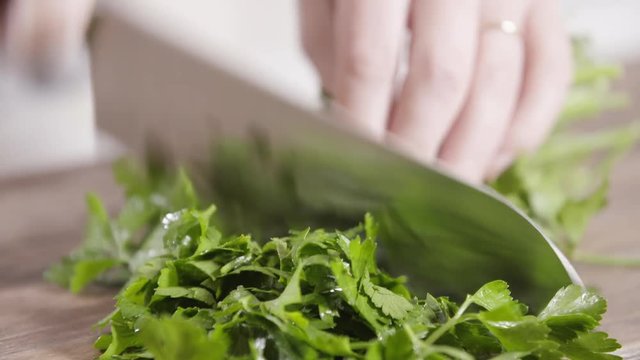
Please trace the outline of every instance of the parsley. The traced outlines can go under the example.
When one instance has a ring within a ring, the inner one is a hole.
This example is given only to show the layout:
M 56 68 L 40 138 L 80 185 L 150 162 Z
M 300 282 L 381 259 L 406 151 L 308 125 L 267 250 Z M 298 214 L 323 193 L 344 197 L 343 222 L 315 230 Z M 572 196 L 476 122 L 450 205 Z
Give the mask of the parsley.
M 100 359 L 314 359 L 318 358 L 413 359 L 559 359 L 564 358 L 617 359 L 609 353 L 620 347 L 616 341 L 595 330 L 606 308 L 605 300 L 588 290 L 574 285 L 561 289 L 539 314 L 529 314 L 526 306 L 513 299 L 505 282 L 495 281 L 485 285 L 459 305 L 444 297 L 437 298 L 429 294 L 411 294 L 403 278 L 392 277 L 379 268 L 376 259 L 377 224 L 371 215 L 366 215 L 362 224 L 344 231 L 327 231 L 322 229 L 294 231 L 266 242 L 258 242 L 248 235 L 227 235 L 219 230 L 214 205 L 199 210 L 198 198 L 186 174 L 154 173 L 157 169 L 140 170 L 125 161 L 116 164 L 116 173 L 126 190 L 127 201 L 119 215 L 109 219 L 98 197 L 88 196 L 89 219 L 85 244 L 47 272 L 48 277 L 75 292 L 93 282 L 127 281 L 116 297 L 115 310 L 97 325 L 110 328 L 94 344 L 102 353 Z
M 377 222 L 367 214 L 362 224 L 344 231 L 306 230 L 281 233 L 286 224 L 325 218 L 342 224 L 349 216 L 336 219 L 316 208 L 286 202 L 293 188 L 286 171 L 277 175 L 280 182 L 250 181 L 264 176 L 263 169 L 250 167 L 234 177 L 235 166 L 225 166 L 227 178 L 246 183 L 241 186 L 214 181 L 222 190 L 243 188 L 243 194 L 219 201 L 231 207 L 219 215 L 214 206 L 202 207 L 201 200 L 184 171 L 173 173 L 151 161 L 146 169 L 124 160 L 114 166 L 115 179 L 121 184 L 128 199 L 118 215 L 110 219 L 99 198 L 90 194 L 87 198 L 89 217 L 84 244 L 49 269 L 44 276 L 75 293 L 94 283 L 125 284 L 117 295 L 115 310 L 96 325 L 108 329 L 94 342 L 103 359 L 316 359 L 321 358 L 376 359 L 619 359 L 611 353 L 621 346 L 597 328 L 607 305 L 604 299 L 591 291 L 574 285 L 562 288 L 538 314 L 530 314 L 526 305 L 512 299 L 507 283 L 497 280 L 484 285 L 458 305 L 448 298 L 410 292 L 403 277 L 395 278 L 384 272 L 376 263 Z M 619 68 L 592 62 L 586 56 L 583 43 L 576 42 L 576 81 L 557 129 L 538 153 L 521 158 L 491 185 L 544 227 L 556 243 L 571 257 L 601 263 L 637 264 L 633 259 L 610 259 L 581 254 L 576 250 L 589 219 L 605 205 L 611 166 L 640 136 L 637 125 L 577 134 L 569 126 L 576 121 L 622 105 L 625 98 L 609 90 L 611 80 L 619 75 Z M 352 216 L 372 204 L 344 193 L 331 200 L 350 206 Z M 252 231 L 256 237 L 245 234 L 231 235 L 232 230 Z M 307 201 L 324 202 L 309 192 Z M 593 166 L 594 152 L 599 154 L 597 166 Z
M 579 246 L 590 219 L 606 206 L 609 186 L 609 179 L 614 164 L 640 140 L 640 126 L 637 122 L 586 129 L 584 123 L 606 111 L 623 107 L 627 102 L 626 96 L 611 89 L 613 81 L 621 75 L 621 67 L 595 62 L 588 55 L 586 40 L 575 40 L 574 45 L 575 74 L 574 82 L 556 128 L 539 150 L 532 154 L 520 157 L 513 165 L 490 185 L 536 221 L 567 256 L 573 260 L 608 265 L 640 266 L 640 259 L 618 258 L 582 253 Z

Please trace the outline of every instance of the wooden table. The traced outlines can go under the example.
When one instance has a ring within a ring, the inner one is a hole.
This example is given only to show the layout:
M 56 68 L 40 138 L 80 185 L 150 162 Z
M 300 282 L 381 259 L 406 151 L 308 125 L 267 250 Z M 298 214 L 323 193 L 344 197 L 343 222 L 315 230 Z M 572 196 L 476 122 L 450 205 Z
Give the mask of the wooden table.
M 91 325 L 112 310 L 114 291 L 104 290 L 79 296 L 75 296 L 42 280 L 42 273 L 48 265 L 71 250 L 82 239 L 84 212 L 83 192 L 95 190 L 106 197 L 109 208 L 114 209 L 121 200 L 111 179 L 109 166 L 95 168 L 26 180 L 0 185 L 0 222 L 2 231 L 0 235 L 0 359 L 92 359 L 98 354 L 91 346 L 97 334 L 91 330 Z
M 638 149 L 621 164 L 613 180 L 609 207 L 594 220 L 590 227 L 584 242 L 582 249 L 591 253 L 640 258 L 640 243 L 639 239 L 640 219 L 640 149 Z M 637 302 L 640 298 L 640 268 L 626 268 L 597 266 L 577 264 L 577 269 L 587 284 L 599 290 L 608 299 L 608 311 L 604 318 L 603 329 L 619 340 L 625 347 L 625 357 L 636 359 L 640 359 L 640 307 Z

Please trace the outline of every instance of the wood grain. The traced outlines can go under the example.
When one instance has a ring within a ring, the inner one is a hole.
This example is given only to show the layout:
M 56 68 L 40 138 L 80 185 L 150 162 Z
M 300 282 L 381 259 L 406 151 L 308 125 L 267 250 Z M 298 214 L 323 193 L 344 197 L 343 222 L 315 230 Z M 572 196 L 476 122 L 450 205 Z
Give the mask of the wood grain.
M 612 191 L 609 208 L 596 218 L 591 225 L 581 250 L 601 255 L 607 255 L 631 258 L 640 258 L 640 242 L 638 237 L 640 226 L 640 151 L 636 151 L 622 163 L 612 182 Z M 626 358 L 640 359 L 640 307 L 637 302 L 640 298 L 640 268 L 625 268 L 577 264 L 577 269 L 587 284 L 599 290 L 608 299 L 608 311 L 604 318 L 603 329 L 619 340 L 627 347 Z
M 0 184 L 0 216 L 2 227 L 0 235 L 0 359 L 92 359 L 98 354 L 91 346 L 98 332 L 90 330 L 93 324 L 112 310 L 114 289 L 93 289 L 87 294 L 76 296 L 43 281 L 42 274 L 48 265 L 71 250 L 81 240 L 84 218 L 84 194 L 88 191 L 95 191 L 103 195 L 109 208 L 115 209 L 122 200 L 111 178 L 109 165 L 39 177 L 35 179 L 22 179 Z

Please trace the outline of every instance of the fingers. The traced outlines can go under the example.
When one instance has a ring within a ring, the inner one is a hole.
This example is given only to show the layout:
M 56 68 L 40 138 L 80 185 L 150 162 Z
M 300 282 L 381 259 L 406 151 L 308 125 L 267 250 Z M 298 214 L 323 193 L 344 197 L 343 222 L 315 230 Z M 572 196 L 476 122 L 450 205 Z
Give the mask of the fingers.
M 494 177 L 507 168 L 517 155 L 535 150 L 542 142 L 553 126 L 557 115 L 561 108 L 567 90 L 570 83 L 572 73 L 570 41 L 562 21 L 558 1 L 550 0 L 536 0 L 532 5 L 525 28 L 526 60 L 525 78 L 521 97 L 514 118 L 506 135 L 505 140 L 490 172 L 490 176 Z
M 333 93 L 335 102 L 345 108 L 351 117 L 347 119 L 376 138 L 382 138 L 386 130 L 393 88 L 393 81 L 399 52 L 405 30 L 408 0 L 367 0 L 340 0 L 335 3 L 335 64 L 333 80 Z
M 58 0 L 54 1 L 34 0 L 15 0 L 9 2 L 6 10 L 5 41 L 3 45 L 8 58 L 12 62 L 36 71 L 54 71 L 65 67 L 76 57 L 82 46 L 85 32 L 93 6 L 93 0 Z
M 302 45 L 307 55 L 317 70 L 322 82 L 324 89 L 333 94 L 333 70 L 334 48 L 333 42 L 334 36 L 334 23 L 333 16 L 335 5 L 333 0 L 299 0 L 299 13 Z
M 325 1 L 301 0 L 302 33 L 305 49 L 318 69 L 324 84 L 332 93 L 336 102 L 346 108 L 351 115 L 350 121 L 380 138 L 389 130 L 405 149 L 423 161 L 437 157 L 439 162 L 461 177 L 473 182 L 479 182 L 507 166 L 518 153 L 533 149 L 539 145 L 551 127 L 569 82 L 570 70 L 570 46 L 560 20 L 557 0 L 414 0 L 411 13 L 412 40 L 409 71 L 394 109 L 390 111 L 398 55 L 401 49 L 408 1 Z M 525 38 L 486 26 L 502 24 L 507 19 L 522 28 Z
M 409 71 L 389 130 L 419 159 L 427 161 L 434 159 L 446 135 L 462 106 L 471 81 L 477 46 L 477 36 L 479 0 L 416 0 L 411 10 L 411 20 L 413 36 L 409 62 Z
M 500 147 L 513 114 L 520 90 L 523 66 L 523 45 L 520 36 L 511 35 L 497 29 L 487 27 L 505 20 L 509 20 L 521 25 L 527 8 L 525 0 L 485 0 L 482 5 L 478 57 L 473 81 L 468 98 L 458 120 L 453 127 L 441 150 L 439 157 L 444 166 L 459 176 L 473 182 L 479 182 L 483 180 L 495 155 Z

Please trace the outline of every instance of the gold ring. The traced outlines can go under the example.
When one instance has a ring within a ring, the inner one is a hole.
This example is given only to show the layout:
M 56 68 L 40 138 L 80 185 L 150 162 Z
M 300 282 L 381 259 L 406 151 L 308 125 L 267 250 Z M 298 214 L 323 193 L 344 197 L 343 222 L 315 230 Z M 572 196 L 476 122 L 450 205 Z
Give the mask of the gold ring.
M 496 30 L 501 32 L 507 35 L 520 35 L 520 30 L 518 26 L 514 21 L 508 20 L 501 21 L 489 23 L 484 26 L 485 30 Z

